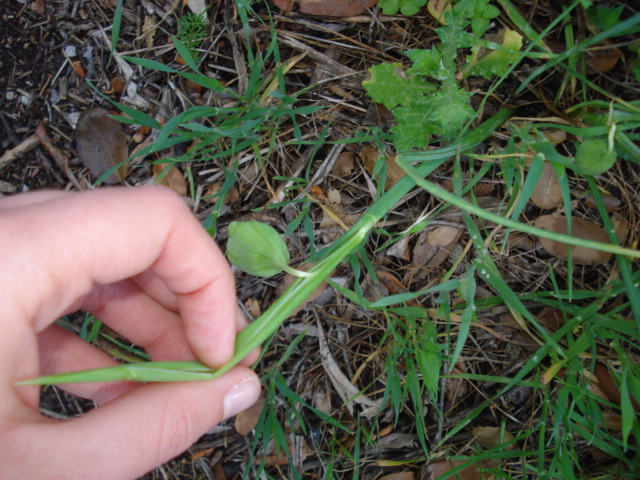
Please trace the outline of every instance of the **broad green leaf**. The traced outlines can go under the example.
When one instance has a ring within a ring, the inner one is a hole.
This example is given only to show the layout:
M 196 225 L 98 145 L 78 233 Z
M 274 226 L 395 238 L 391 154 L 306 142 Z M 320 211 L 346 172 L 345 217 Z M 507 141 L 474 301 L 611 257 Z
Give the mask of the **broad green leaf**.
M 399 151 L 407 151 L 413 148 L 424 148 L 429 144 L 430 136 L 435 135 L 447 138 L 451 138 L 457 135 L 467 121 L 476 114 L 467 102 L 470 94 L 454 86 L 446 90 L 442 89 L 422 98 L 411 106 L 395 108 L 394 113 L 397 124 L 391 131 L 397 136 L 395 142 Z
M 615 162 L 617 157 L 616 153 L 614 149 L 609 149 L 608 141 L 604 138 L 587 138 L 578 146 L 575 159 L 578 173 L 590 176 L 602 174 L 611 168 Z
M 472 48 L 472 52 L 467 62 L 466 75 L 475 75 L 490 79 L 493 75 L 500 76 L 506 75 L 512 64 L 520 58 L 519 52 L 523 44 L 522 36 L 518 33 L 510 29 L 506 29 L 503 34 L 501 45 L 504 49 L 494 50 L 483 56 L 481 56 L 485 49 L 477 45 Z
M 423 380 L 428 392 L 435 402 L 438 397 L 438 390 L 440 378 L 440 372 L 442 364 L 441 353 L 443 346 L 438 344 L 437 339 L 437 330 L 434 324 L 429 320 L 424 320 L 423 324 L 424 332 L 422 342 L 421 349 L 416 352 L 416 359 L 420 370 L 422 374 Z
M 231 263 L 247 273 L 261 277 L 270 277 L 282 272 L 290 261 L 290 256 L 285 242 L 274 228 L 264 223 L 255 221 L 233 222 L 228 227 L 229 236 L 227 244 L 226 255 Z
M 435 86 L 422 78 L 408 73 L 403 70 L 401 64 L 397 63 L 385 63 L 373 66 L 369 70 L 371 74 L 371 79 L 362 83 L 363 85 L 374 102 L 381 103 L 387 108 L 393 108 L 399 105 L 410 105 L 420 101 L 423 94 L 434 91 Z
M 430 50 L 418 49 L 407 51 L 406 54 L 412 61 L 413 65 L 407 72 L 418 75 L 422 75 L 432 77 L 439 80 L 445 80 L 451 78 L 452 74 L 445 66 L 443 62 L 441 53 L 435 47 Z
M 468 102 L 472 94 L 452 84 L 448 88 L 444 87 L 430 97 L 434 105 L 433 114 L 433 121 L 440 125 L 442 130 L 440 134 L 447 138 L 452 138 L 458 134 L 466 122 L 476 115 L 475 111 L 471 108 Z
M 395 135 L 394 142 L 399 152 L 409 151 L 413 148 L 425 148 L 429 143 L 432 134 L 440 132 L 439 126 L 432 120 L 432 103 L 427 99 L 411 107 L 401 107 L 397 108 L 393 111 L 397 125 L 394 126 L 391 131 Z

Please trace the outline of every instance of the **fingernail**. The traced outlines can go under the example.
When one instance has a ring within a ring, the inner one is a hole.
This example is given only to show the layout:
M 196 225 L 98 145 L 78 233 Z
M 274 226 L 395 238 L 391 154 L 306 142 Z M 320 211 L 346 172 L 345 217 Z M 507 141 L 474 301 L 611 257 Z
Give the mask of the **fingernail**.
M 259 398 L 261 387 L 259 382 L 255 377 L 251 376 L 231 388 L 224 398 L 224 415 L 225 419 L 234 416 L 252 406 Z

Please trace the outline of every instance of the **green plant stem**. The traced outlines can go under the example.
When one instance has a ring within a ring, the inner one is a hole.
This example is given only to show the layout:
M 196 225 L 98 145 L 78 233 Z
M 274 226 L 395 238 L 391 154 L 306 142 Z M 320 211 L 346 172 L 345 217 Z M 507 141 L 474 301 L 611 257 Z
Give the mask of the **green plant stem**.
M 300 270 L 292 267 L 288 265 L 286 265 L 282 267 L 285 272 L 290 274 L 296 277 L 302 278 L 307 277 L 314 275 L 310 272 Z
M 276 332 L 279 327 L 322 281 L 326 279 L 343 259 L 357 249 L 378 221 L 382 219 L 416 184 L 413 176 L 407 175 L 390 188 L 345 234 L 332 245 L 325 248 L 326 253 L 318 264 L 308 271 L 308 276 L 297 279 L 285 293 L 281 296 L 257 319 L 239 333 L 236 338 L 234 355 L 230 361 L 219 369 L 215 370 L 193 361 L 181 362 L 152 362 L 129 364 L 102 369 L 51 375 L 21 382 L 20 385 L 42 385 L 56 383 L 100 382 L 124 380 L 163 382 L 203 380 L 214 379 L 227 372 Z M 414 170 L 421 180 L 452 156 L 469 150 L 488 137 L 509 118 L 513 111 L 509 109 L 502 109 L 484 123 L 456 142 L 439 150 L 407 153 L 404 157 L 421 163 Z
M 423 178 L 419 171 L 408 163 L 402 156 L 397 156 L 396 161 L 403 171 L 418 185 L 432 195 L 467 212 L 489 221 L 526 233 L 558 242 L 578 247 L 582 247 L 624 256 L 640 258 L 640 251 L 626 248 L 616 245 L 603 243 L 575 237 L 546 230 L 512 220 L 481 208 L 460 198 Z

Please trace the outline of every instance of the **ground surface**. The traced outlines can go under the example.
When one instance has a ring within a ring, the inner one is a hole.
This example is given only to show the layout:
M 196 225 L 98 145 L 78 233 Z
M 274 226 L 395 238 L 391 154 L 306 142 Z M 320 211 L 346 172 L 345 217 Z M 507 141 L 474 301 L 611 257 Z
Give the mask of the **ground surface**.
M 451 373 L 460 377 L 439 379 L 440 395 L 435 403 L 422 386 L 417 393 L 409 391 L 420 376 L 405 355 L 415 347 L 412 332 L 424 332 L 423 319 L 396 311 L 366 310 L 323 284 L 316 298 L 288 320 L 267 348 L 258 368 L 265 379 L 266 408 L 255 432 L 256 420 L 245 418 L 237 429 L 231 421 L 202 438 L 190 451 L 144 478 L 253 478 L 263 466 L 272 478 L 382 478 L 435 478 L 452 467 L 444 459 L 492 448 L 506 434 L 518 437 L 517 452 L 538 450 L 539 434 L 524 435 L 546 421 L 545 406 L 558 400 L 557 384 L 541 384 L 542 369 L 534 370 L 524 381 L 495 398 L 502 384 L 527 365 L 539 346 L 501 302 L 486 302 Z M 209 24 L 197 50 L 202 71 L 239 94 L 255 89 L 253 104 L 268 108 L 279 68 L 289 96 L 298 95 L 295 107 L 324 107 L 270 123 L 252 145 L 235 149 L 242 139 L 216 141 L 216 148 L 191 161 L 178 163 L 178 176 L 171 182 L 204 222 L 216 215 L 217 239 L 224 245 L 231 220 L 261 220 L 283 232 L 299 217 L 304 227 L 289 239 L 294 264 L 299 264 L 355 222 L 377 195 L 373 170 L 394 117 L 384 108 L 373 104 L 362 86 L 370 66 L 385 62 L 407 63 L 406 50 L 433 46 L 438 22 L 424 11 L 412 17 L 384 16 L 375 8 L 348 20 L 284 12 L 270 3 L 273 25 L 266 6 L 258 2 L 248 24 L 252 55 L 260 52 L 264 65 L 247 53 L 241 16 L 232 1 L 210 1 Z M 117 112 L 102 96 L 141 110 L 162 123 L 193 105 L 233 106 L 230 98 L 201 89 L 173 74 L 155 72 L 132 65 L 131 72 L 109 57 L 115 6 L 110 0 L 30 0 L 0 4 L 0 151 L 11 150 L 39 132 L 39 140 L 0 167 L 0 194 L 45 189 L 92 189 L 96 179 L 78 157 L 75 129 L 80 112 L 99 106 Z M 369 300 L 433 286 L 447 273 L 461 279 L 469 265 L 468 241 L 458 209 L 441 212 L 427 233 L 443 236 L 439 241 L 416 232 L 393 244 L 388 234 L 402 231 L 441 203 L 423 191 L 414 191 L 391 209 L 365 248 L 340 265 L 331 278 Z M 504 106 L 514 107 L 520 119 L 546 118 L 561 124 L 580 125 L 566 109 L 597 95 L 567 84 L 563 71 L 551 69 L 522 92 L 515 90 L 542 61 L 528 59 L 513 71 L 483 106 L 482 121 Z M 178 20 L 190 11 L 184 1 L 125 1 L 117 47 L 119 54 L 154 60 L 181 70 L 170 36 L 178 33 Z M 545 251 L 535 236 L 518 235 L 493 260 L 511 290 L 522 295 L 568 287 L 570 275 L 566 263 Z M 597 180 L 619 214 L 628 222 L 626 245 L 636 245 L 640 181 L 636 164 L 623 164 Z M 593 84 L 631 103 L 640 96 L 640 86 L 630 71 L 636 58 L 629 48 L 634 38 L 618 38 L 620 56 L 614 68 L 588 66 Z M 238 272 L 239 298 L 249 316 L 258 317 L 282 292 L 287 278 L 258 279 Z M 595 477 L 608 469 L 630 468 L 578 436 L 572 448 L 576 476 Z M 482 478 L 477 468 L 490 470 L 483 478 L 526 478 L 525 464 L 545 461 L 523 453 L 512 460 L 487 456 L 464 472 L 468 479 Z M 604 289 L 616 271 L 612 262 L 573 268 L 574 289 L 595 293 Z M 509 194 L 498 164 L 473 189 L 480 205 L 494 212 Z M 186 147 L 180 146 L 137 159 L 125 178 L 130 186 L 154 181 L 153 161 L 184 156 Z M 534 30 L 541 31 L 562 11 L 564 2 L 514 2 Z M 450 325 L 436 308 L 442 303 L 433 295 L 411 299 L 409 306 L 425 310 L 441 338 L 458 335 L 459 311 Z M 92 406 L 51 389 L 42 402 L 45 409 L 73 416 Z M 569 24 L 577 37 L 590 35 L 579 8 L 566 24 L 549 32 L 548 44 L 563 52 Z M 525 302 L 549 332 L 558 330 L 562 315 L 527 296 Z M 570 178 L 576 216 L 593 217 L 593 205 L 578 194 L 587 190 L 585 179 Z M 129 152 L 148 146 L 158 133 L 125 126 Z M 500 127 L 475 152 L 494 154 L 507 145 L 511 133 Z M 463 82 L 475 109 L 492 83 L 487 80 L 468 78 Z M 453 166 L 449 162 L 432 174 L 433 181 L 451 190 Z M 493 401 L 453 436 L 446 435 L 488 399 Z M 496 298 L 490 285 L 479 280 L 475 300 Z M 572 136 L 561 138 L 557 150 L 568 157 L 574 154 Z M 225 169 L 237 168 L 235 186 L 223 185 Z M 346 406 L 350 386 L 367 396 Z M 503 13 L 490 27 L 494 32 L 511 23 Z M 532 220 L 545 208 L 528 205 L 523 215 Z M 389 161 L 387 175 L 393 183 L 402 173 Z M 359 142 L 346 141 L 373 131 L 382 133 Z M 222 205 L 212 195 L 229 187 Z M 87 318 L 81 314 L 68 319 L 78 327 Z M 627 347 L 632 358 L 640 353 L 632 341 Z M 607 359 L 608 350 L 598 342 L 598 351 Z M 452 309 L 464 300 L 453 294 Z M 277 451 L 285 443 L 289 456 Z M 345 428 L 329 424 L 328 416 Z

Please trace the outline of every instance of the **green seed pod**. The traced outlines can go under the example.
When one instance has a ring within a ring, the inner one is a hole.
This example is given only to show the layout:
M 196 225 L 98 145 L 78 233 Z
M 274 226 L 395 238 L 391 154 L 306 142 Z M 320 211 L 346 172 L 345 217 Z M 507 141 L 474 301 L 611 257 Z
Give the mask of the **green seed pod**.
M 229 236 L 227 244 L 226 255 L 231 263 L 245 272 L 252 275 L 262 277 L 271 277 L 283 271 L 288 265 L 290 258 L 285 242 L 275 229 L 264 223 L 253 221 L 246 222 L 232 222 L 228 227 Z
M 578 173 L 589 176 L 598 175 L 604 173 L 612 167 L 616 160 L 616 151 L 609 151 L 607 139 L 598 137 L 599 138 L 590 138 L 586 139 L 578 146 L 575 159 Z

